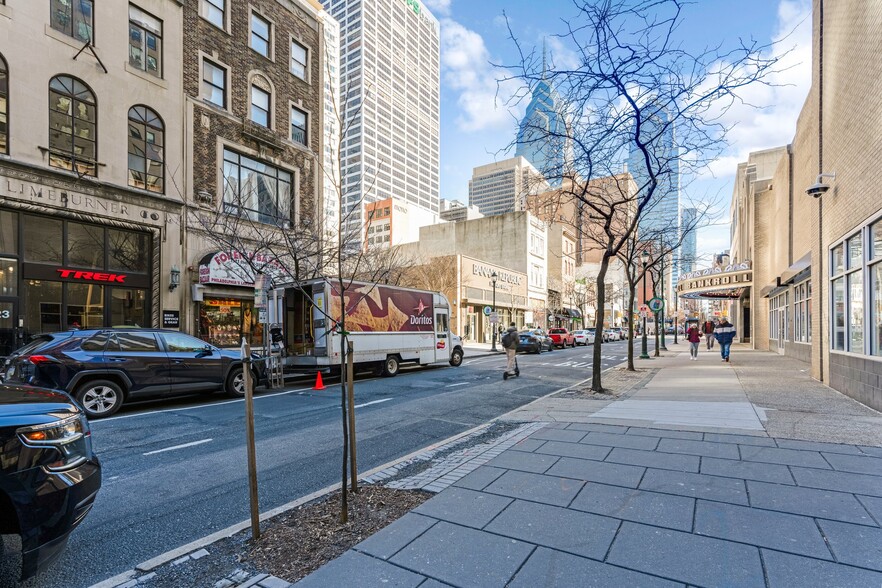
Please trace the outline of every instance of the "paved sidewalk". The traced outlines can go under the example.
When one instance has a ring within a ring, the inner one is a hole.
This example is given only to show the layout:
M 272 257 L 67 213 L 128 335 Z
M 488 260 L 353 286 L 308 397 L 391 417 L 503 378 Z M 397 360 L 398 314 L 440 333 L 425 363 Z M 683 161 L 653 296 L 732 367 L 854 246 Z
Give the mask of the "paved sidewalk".
M 578 421 L 547 423 L 476 469 L 453 483 L 421 506 L 300 582 L 296 586 L 474 586 L 478 587 L 589 586 L 882 586 L 882 415 L 807 379 L 798 361 L 736 349 L 731 364 L 721 363 L 717 354 L 703 353 L 697 363 L 678 351 L 644 365 L 658 372 L 617 401 L 569 400 L 568 416 L 582 406 Z M 836 430 L 808 429 L 794 423 L 800 409 L 813 422 L 822 422 L 826 414 L 837 424 Z M 540 404 L 559 402 L 553 397 L 526 408 L 520 415 L 549 414 Z M 840 443 L 820 442 L 834 436 Z

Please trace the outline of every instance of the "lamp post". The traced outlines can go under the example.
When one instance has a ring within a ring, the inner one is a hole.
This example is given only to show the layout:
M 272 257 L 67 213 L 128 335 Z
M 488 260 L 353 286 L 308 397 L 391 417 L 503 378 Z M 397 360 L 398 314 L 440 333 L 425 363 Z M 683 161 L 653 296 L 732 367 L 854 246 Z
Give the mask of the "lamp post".
M 674 345 L 678 344 L 678 322 L 679 318 L 678 299 L 676 288 L 672 288 L 674 297 Z
M 492 296 L 492 312 L 496 314 L 496 287 L 498 275 L 495 271 L 491 273 Z M 496 345 L 497 333 L 497 327 L 498 323 L 495 324 L 491 322 L 492 338 L 492 344 L 491 351 L 497 351 Z M 498 314 L 497 319 L 498 321 Z
M 641 354 L 638 359 L 650 359 L 648 352 L 648 347 L 646 327 L 646 314 L 644 311 L 642 319 L 642 335 Z M 641 255 L 643 274 L 643 305 L 646 305 L 646 273 L 649 257 L 649 253 L 644 249 Z
M 660 274 L 662 306 L 659 314 L 660 316 L 661 327 L 660 340 L 660 349 L 663 351 L 667 351 L 665 343 L 665 332 L 666 328 L 665 313 L 665 285 L 664 278 L 665 264 L 664 266 L 665 258 L 663 244 L 662 245 L 662 253 Z

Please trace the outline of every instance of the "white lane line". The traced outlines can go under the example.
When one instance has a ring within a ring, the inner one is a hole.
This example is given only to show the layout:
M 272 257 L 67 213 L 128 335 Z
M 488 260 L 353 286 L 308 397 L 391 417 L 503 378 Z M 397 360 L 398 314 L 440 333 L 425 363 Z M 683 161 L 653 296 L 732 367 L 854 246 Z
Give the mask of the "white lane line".
M 460 382 L 462 383 L 457 383 L 445 386 L 448 387 L 454 387 L 466 385 L 469 385 L 469 382 Z
M 203 444 L 213 441 L 213 439 L 209 438 L 198 441 L 183 444 L 165 448 L 144 453 L 142 455 L 146 456 L 180 449 L 186 448 Z
M 355 405 L 354 409 L 355 408 L 361 408 L 367 406 L 381 403 L 386 402 L 392 400 L 392 398 L 385 398 L 387 399 L 382 399 L 369 402 L 358 405 Z

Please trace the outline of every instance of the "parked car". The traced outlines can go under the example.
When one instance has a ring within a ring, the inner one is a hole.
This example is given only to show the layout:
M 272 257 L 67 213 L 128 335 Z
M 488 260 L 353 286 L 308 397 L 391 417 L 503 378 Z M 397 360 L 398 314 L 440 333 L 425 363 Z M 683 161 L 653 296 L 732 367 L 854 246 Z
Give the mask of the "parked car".
M 0 385 L 0 535 L 19 535 L 21 539 L 21 580 L 26 581 L 45 569 L 62 554 L 70 534 L 90 511 L 101 485 L 101 465 L 93 452 L 89 425 L 82 411 L 67 394 L 49 389 L 27 386 Z M 11 573 L 17 556 L 11 553 L 0 536 L 0 573 Z
M 616 340 L 622 341 L 627 339 L 627 332 L 624 328 L 620 327 L 613 327 L 609 330 L 615 335 Z
M 553 351 L 554 347 L 554 343 L 552 339 L 540 329 L 531 329 L 519 332 L 519 341 L 517 351 L 531 352 L 539 354 L 543 351 Z
M 588 330 L 577 330 L 573 332 L 575 344 L 585 346 L 590 345 L 594 343 L 594 333 Z
M 572 333 L 564 328 L 556 327 L 558 328 L 552 328 L 548 330 L 549 337 L 553 340 L 555 345 L 562 348 L 571 347 L 575 347 L 575 340 Z
M 222 388 L 232 397 L 243 397 L 245 392 L 243 370 L 239 350 L 220 349 L 191 336 L 172 330 L 130 328 L 108 328 L 70 331 L 40 335 L 9 357 L 0 371 L 5 382 L 52 388 L 68 392 L 78 401 L 89 418 L 107 417 L 115 413 L 126 400 L 200 392 L 211 392 Z M 256 384 L 264 380 L 265 370 L 256 362 L 253 369 Z
M 616 340 L 617 340 L 617 336 L 608 328 L 604 329 L 603 330 L 603 341 L 606 342 L 610 342 Z

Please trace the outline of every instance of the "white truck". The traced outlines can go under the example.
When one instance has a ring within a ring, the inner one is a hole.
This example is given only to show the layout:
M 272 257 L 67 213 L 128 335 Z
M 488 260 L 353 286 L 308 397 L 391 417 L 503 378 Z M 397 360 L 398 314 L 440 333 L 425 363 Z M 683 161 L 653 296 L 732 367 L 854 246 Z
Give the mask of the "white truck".
M 388 377 L 396 376 L 402 364 L 410 363 L 422 365 L 446 362 L 455 367 L 462 365 L 464 354 L 461 338 L 450 330 L 450 306 L 446 297 L 439 293 L 408 288 L 359 282 L 347 283 L 342 296 L 336 283 L 330 280 L 318 279 L 284 289 L 283 344 L 286 351 L 283 361 L 286 371 L 325 371 L 338 372 L 341 368 L 341 326 L 353 344 L 353 358 L 357 370 L 372 369 Z

